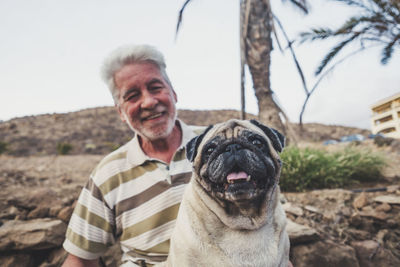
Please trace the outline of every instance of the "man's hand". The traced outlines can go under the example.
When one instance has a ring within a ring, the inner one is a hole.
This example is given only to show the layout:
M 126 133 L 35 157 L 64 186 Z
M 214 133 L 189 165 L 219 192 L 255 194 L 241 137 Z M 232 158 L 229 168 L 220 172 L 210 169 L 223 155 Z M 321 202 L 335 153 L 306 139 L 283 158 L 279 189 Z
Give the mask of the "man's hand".
M 62 267 L 98 267 L 98 259 L 93 260 L 89 260 L 83 259 L 71 254 L 69 254 L 63 264 Z

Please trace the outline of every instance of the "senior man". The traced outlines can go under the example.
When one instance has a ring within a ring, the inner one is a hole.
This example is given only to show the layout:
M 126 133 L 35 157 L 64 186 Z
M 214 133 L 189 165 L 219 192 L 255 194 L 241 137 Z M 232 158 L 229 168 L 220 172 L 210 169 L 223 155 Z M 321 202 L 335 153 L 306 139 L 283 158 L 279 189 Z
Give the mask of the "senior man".
M 105 157 L 94 170 L 82 191 L 69 224 L 63 246 L 69 254 L 63 266 L 97 266 L 98 259 L 110 245 L 119 240 L 123 253 L 122 266 L 150 266 L 155 263 L 165 260 L 169 249 L 169 241 L 185 186 L 191 177 L 191 165 L 185 156 L 185 144 L 203 130 L 203 128 L 189 127 L 177 118 L 176 104 L 177 96 L 166 73 L 166 65 L 162 54 L 149 45 L 122 47 L 112 52 L 104 62 L 102 70 L 102 77 L 107 84 L 111 92 L 120 117 L 136 134 L 129 142 Z

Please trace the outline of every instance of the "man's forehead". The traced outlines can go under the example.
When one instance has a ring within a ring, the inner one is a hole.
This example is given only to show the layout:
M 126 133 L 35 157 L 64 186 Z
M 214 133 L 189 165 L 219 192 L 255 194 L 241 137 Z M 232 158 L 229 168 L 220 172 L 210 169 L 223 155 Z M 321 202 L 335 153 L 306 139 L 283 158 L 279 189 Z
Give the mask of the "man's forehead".
M 159 70 L 158 66 L 153 63 L 149 62 L 139 62 L 135 63 L 132 63 L 126 64 L 119 69 L 114 75 L 115 79 L 118 79 L 125 78 L 137 75 L 142 75 L 150 73 L 155 73 L 160 74 L 160 70 Z
M 137 83 L 148 83 L 155 82 L 157 78 L 159 82 L 164 80 L 159 69 L 155 64 L 147 62 L 143 62 L 141 63 L 136 63 L 124 65 L 120 70 L 115 73 L 114 78 L 115 83 L 118 88 L 124 89 L 128 89 L 133 85 Z

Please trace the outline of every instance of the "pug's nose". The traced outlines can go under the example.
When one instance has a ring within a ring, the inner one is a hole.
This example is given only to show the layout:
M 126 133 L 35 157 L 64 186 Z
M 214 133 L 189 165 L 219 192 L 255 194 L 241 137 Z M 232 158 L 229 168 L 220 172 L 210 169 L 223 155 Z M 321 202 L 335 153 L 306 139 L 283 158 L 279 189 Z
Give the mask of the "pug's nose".
M 231 153 L 236 152 L 242 149 L 242 146 L 239 144 L 230 144 L 225 148 L 225 152 L 229 152 Z

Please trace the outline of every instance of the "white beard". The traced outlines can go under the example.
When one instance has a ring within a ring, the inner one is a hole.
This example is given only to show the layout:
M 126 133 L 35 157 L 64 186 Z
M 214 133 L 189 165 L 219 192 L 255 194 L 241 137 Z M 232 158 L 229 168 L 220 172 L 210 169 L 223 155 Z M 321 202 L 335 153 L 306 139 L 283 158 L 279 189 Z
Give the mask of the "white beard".
M 155 133 L 146 129 L 143 130 L 145 131 L 141 131 L 137 129 L 132 125 L 128 115 L 123 111 L 122 110 L 123 119 L 124 117 L 126 123 L 131 130 L 135 133 L 148 140 L 153 141 L 159 139 L 167 138 L 171 133 L 175 125 L 175 124 L 177 117 L 177 112 L 175 112 L 174 117 L 173 119 L 169 121 L 167 127 L 163 132 L 159 133 Z

